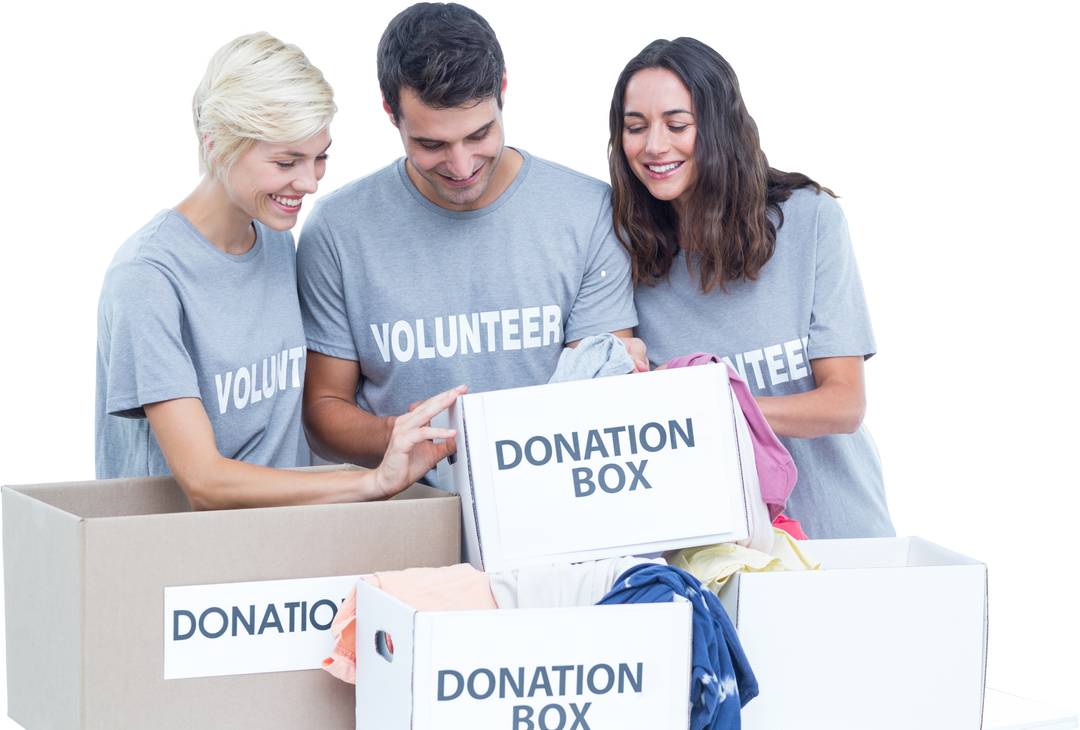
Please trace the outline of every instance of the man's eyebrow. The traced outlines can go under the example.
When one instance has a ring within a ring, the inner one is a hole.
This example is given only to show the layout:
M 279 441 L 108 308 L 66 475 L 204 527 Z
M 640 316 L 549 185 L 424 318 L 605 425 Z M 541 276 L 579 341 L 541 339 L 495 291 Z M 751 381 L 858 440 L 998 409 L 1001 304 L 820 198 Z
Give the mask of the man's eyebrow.
M 466 138 L 476 137 L 488 131 L 496 123 L 495 119 L 469 134 Z M 436 143 L 440 144 L 445 142 L 445 140 L 441 140 L 423 137 L 410 136 L 409 139 L 416 142 L 423 143 Z
M 672 109 L 674 110 L 669 110 L 662 113 L 664 117 L 682 113 L 692 114 L 691 111 L 683 109 Z M 624 117 L 631 117 L 644 118 L 643 114 L 639 112 L 629 111 L 624 113 Z

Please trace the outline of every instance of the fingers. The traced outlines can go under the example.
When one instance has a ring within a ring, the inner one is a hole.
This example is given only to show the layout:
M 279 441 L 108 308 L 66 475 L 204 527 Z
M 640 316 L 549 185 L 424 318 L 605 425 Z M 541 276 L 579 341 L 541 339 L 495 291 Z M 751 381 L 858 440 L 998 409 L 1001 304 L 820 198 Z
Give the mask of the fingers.
M 456 453 L 456 442 L 451 438 L 447 438 L 449 439 L 438 444 L 433 444 L 434 448 L 432 452 L 433 457 L 432 466 L 438 462 L 446 458 L 450 455 Z
M 619 338 L 635 363 L 635 372 L 649 372 L 649 366 L 646 354 L 647 350 L 645 343 L 640 338 L 626 337 Z
M 409 430 L 408 432 L 399 435 L 408 442 L 411 448 L 420 443 L 437 439 L 446 439 L 453 440 L 456 436 L 458 432 L 454 429 L 438 428 L 427 426 Z
M 408 413 L 398 417 L 395 423 L 395 429 L 412 429 L 428 422 L 436 415 L 451 405 L 459 396 L 467 391 L 467 386 L 461 385 L 434 396 L 423 402 L 410 408 Z

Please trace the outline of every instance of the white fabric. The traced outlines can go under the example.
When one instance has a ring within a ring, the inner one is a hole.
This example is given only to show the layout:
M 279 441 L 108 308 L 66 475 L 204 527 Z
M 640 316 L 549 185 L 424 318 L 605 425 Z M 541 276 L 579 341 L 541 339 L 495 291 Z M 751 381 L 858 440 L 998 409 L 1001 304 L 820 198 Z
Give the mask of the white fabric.
M 634 566 L 645 563 L 668 564 L 662 558 L 650 559 L 635 557 L 621 557 L 580 563 L 533 566 L 528 566 L 515 570 L 490 574 L 491 591 L 499 608 L 539 608 L 584 606 L 595 605 L 608 593 L 620 575 Z

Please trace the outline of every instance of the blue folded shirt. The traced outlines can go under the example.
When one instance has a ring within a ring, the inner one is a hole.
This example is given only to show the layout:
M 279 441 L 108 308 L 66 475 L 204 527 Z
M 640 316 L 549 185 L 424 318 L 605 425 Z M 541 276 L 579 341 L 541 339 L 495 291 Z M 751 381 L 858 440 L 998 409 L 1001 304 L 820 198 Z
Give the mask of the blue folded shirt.
M 692 673 L 689 699 L 691 704 L 690 730 L 741 730 L 740 709 L 758 694 L 758 684 L 740 643 L 734 627 L 716 595 L 704 587 L 698 579 L 683 570 L 671 566 L 644 564 L 633 567 L 622 574 L 611 589 L 596 605 L 670 602 L 676 594 L 689 599 L 693 608 Z

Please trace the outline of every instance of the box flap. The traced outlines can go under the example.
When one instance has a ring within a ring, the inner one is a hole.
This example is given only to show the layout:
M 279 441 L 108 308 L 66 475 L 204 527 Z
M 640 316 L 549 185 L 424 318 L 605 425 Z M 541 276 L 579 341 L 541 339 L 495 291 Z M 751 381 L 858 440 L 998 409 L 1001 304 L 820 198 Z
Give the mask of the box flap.
M 8 715 L 27 728 L 77 728 L 82 726 L 84 703 L 84 640 L 83 609 L 84 521 L 57 508 L 39 501 L 15 488 L 4 486 L 3 491 L 3 546 Z
M 414 653 L 420 644 L 415 643 L 414 634 L 417 611 L 393 596 L 361 580 L 357 582 L 356 621 L 356 730 L 407 730 L 412 727 Z
M 472 467 L 469 451 L 469 436 L 466 400 L 469 394 L 458 398 L 449 408 L 450 428 L 456 429 L 457 433 L 455 440 L 457 448 L 452 465 L 447 459 L 448 469 L 440 468 L 440 475 L 449 471 L 452 478 L 444 486 L 440 480 L 440 486 L 453 490 L 461 499 L 462 539 L 462 561 L 470 564 L 480 570 L 484 570 L 483 558 L 480 546 L 480 536 L 477 527 L 477 518 L 473 486 Z

